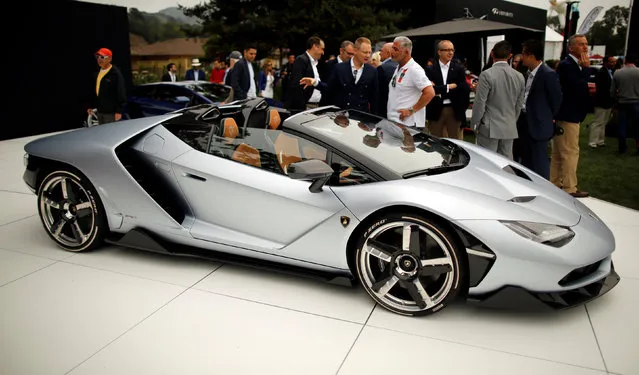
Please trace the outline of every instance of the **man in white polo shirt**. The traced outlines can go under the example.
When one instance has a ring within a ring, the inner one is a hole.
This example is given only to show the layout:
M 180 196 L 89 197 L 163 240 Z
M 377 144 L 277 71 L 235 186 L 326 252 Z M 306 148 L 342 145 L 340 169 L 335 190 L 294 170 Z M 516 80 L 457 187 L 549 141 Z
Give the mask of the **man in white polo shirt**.
M 409 38 L 402 36 L 394 38 L 391 56 L 394 61 L 398 62 L 398 66 L 389 84 L 389 93 L 387 105 L 387 116 L 389 120 L 395 121 L 410 127 L 424 128 L 426 120 L 426 105 L 435 97 L 435 92 L 431 82 L 427 77 L 423 68 L 411 58 L 412 48 L 412 42 Z

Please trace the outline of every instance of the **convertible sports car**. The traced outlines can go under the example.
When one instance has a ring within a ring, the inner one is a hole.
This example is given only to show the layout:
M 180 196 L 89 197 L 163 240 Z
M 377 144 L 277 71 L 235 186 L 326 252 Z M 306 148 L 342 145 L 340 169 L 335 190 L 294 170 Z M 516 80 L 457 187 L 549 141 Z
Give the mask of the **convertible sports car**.
M 439 311 L 457 297 L 482 305 L 558 309 L 578 305 L 604 294 L 619 282 L 611 257 L 616 244 L 609 228 L 586 206 L 526 168 L 496 154 L 464 141 L 440 139 L 366 113 L 326 106 L 292 115 L 285 110 L 271 107 L 262 99 L 252 99 L 221 106 L 202 105 L 159 116 L 122 121 L 41 138 L 26 145 L 24 182 L 38 195 L 38 209 L 45 231 L 62 248 L 75 252 L 98 248 L 103 242 L 158 252 L 203 256 L 226 262 L 237 262 L 351 285 L 358 281 L 376 302 L 399 315 L 423 315 Z

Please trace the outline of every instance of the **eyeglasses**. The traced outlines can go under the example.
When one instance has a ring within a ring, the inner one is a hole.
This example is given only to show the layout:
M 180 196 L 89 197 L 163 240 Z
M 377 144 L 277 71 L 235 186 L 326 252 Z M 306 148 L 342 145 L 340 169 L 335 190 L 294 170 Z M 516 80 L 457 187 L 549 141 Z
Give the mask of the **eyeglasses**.
M 454 54 L 455 50 L 455 49 L 441 49 L 438 51 L 449 52 L 453 52 Z

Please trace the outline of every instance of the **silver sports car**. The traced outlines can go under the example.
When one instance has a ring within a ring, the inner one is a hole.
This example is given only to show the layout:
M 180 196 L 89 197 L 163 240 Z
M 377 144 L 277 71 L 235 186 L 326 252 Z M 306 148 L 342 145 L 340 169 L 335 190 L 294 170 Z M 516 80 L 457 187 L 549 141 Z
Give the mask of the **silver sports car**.
M 270 107 L 260 98 L 219 106 L 203 105 L 160 116 L 118 122 L 41 138 L 26 145 L 24 181 L 37 195 L 39 215 L 47 233 L 60 247 L 73 252 L 91 250 L 105 243 L 171 254 L 196 255 L 227 262 L 237 262 L 350 285 L 359 282 L 378 304 L 400 315 L 422 315 L 437 312 L 459 296 L 479 305 L 558 309 L 574 306 L 603 295 L 619 282 L 611 257 L 616 245 L 611 231 L 589 208 L 523 166 L 467 142 L 436 138 L 368 113 L 325 107 L 293 114 Z

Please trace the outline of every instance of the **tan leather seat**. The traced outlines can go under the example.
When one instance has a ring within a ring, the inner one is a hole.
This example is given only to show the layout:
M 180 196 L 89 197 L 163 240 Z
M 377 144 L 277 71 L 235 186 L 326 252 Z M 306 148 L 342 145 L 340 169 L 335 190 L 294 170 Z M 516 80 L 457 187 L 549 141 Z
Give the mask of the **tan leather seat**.
M 280 133 L 276 139 L 274 143 L 274 147 L 277 159 L 281 167 L 286 175 L 288 166 L 292 163 L 298 162 L 302 160 L 300 153 L 299 144 L 297 138 L 289 136 L 284 133 Z
M 221 130 L 221 136 L 224 138 L 223 143 L 228 144 L 233 144 L 234 140 L 239 134 L 239 128 L 236 122 L 233 118 L 224 118 L 221 122 L 222 129 Z
M 233 118 L 227 117 L 229 118 L 224 118 L 222 121 L 222 136 L 228 140 L 226 141 L 231 141 L 233 140 L 238 136 L 239 132 L 239 128 L 236 122 Z
M 280 126 L 281 122 L 281 118 L 278 111 L 274 109 L 270 109 L 268 113 L 268 128 L 272 130 L 276 129 Z
M 241 143 L 235 150 L 232 156 L 232 160 L 233 160 L 260 168 L 261 166 L 261 160 L 259 151 L 255 148 L 244 143 Z

